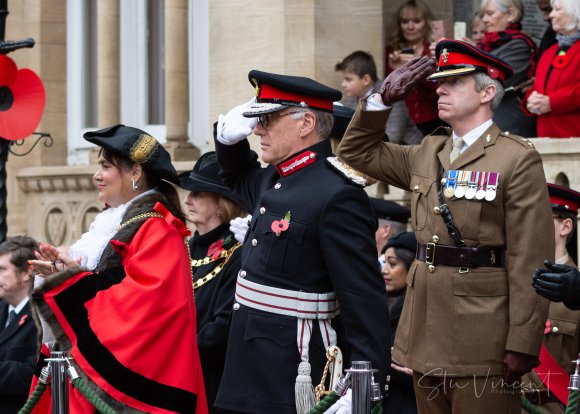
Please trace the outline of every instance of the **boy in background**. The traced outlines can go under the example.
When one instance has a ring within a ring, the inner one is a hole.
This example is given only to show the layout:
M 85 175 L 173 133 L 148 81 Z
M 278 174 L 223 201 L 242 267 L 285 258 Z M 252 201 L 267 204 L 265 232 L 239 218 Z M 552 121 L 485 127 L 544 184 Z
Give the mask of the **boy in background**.
M 335 65 L 335 71 L 342 73 L 342 80 L 341 85 L 345 96 L 341 102 L 344 106 L 352 109 L 356 109 L 360 100 L 365 98 L 379 90 L 381 83 L 377 77 L 376 65 L 373 56 L 366 52 L 358 50 L 352 53 L 347 56 L 340 62 Z M 420 143 L 423 137 L 420 131 L 410 119 L 406 105 L 400 102 L 395 102 L 392 107 L 391 113 L 387 124 L 385 130 L 390 142 L 413 145 Z

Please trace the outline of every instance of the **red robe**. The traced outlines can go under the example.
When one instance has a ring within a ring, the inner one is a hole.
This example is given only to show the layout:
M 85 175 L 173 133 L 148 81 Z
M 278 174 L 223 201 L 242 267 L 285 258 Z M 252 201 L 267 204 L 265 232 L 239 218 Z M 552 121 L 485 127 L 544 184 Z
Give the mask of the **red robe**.
M 84 378 L 95 385 L 99 393 L 114 407 L 121 410 L 127 407 L 150 413 L 208 413 L 196 338 L 196 318 L 189 257 L 184 239 L 189 233 L 184 224 L 173 216 L 160 202 L 154 208 L 163 218 L 152 217 L 143 222 L 128 243 L 113 239 L 110 243 L 122 259 L 122 266 L 108 268 L 96 273 L 74 269 L 67 274 L 60 273 L 55 280 L 48 280 L 34 296 L 41 312 L 52 326 L 56 321 L 62 330 L 55 329 L 58 342 L 70 342 L 72 355 Z M 72 414 L 87 412 L 85 399 L 76 392 L 71 394 L 70 410 Z
M 537 116 L 537 136 L 542 137 L 553 137 L 557 138 L 580 137 L 580 41 L 576 41 L 566 53 L 567 64 L 560 68 L 555 67 L 549 72 L 558 50 L 558 44 L 553 45 L 542 54 L 538 63 L 533 87 L 528 90 L 522 102 L 523 111 L 529 115 L 532 115 L 525 107 L 528 96 L 534 91 L 549 96 L 551 112 Z

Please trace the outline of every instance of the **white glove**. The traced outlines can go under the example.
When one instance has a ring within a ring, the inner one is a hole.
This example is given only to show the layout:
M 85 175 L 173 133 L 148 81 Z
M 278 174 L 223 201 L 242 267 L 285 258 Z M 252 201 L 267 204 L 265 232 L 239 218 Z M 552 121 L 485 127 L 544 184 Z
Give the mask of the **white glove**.
M 245 217 L 238 217 L 231 220 L 229 230 L 234 234 L 235 238 L 239 243 L 243 244 L 246 234 L 249 228 L 250 223 L 253 215 L 249 215 Z
M 349 388 L 344 396 L 343 396 L 327 410 L 323 414 L 351 414 L 352 406 L 352 400 L 351 389 Z
M 256 126 L 258 122 L 258 117 L 245 118 L 242 114 L 255 102 L 255 98 L 252 98 L 251 100 L 244 104 L 237 106 L 229 111 L 225 116 L 221 114 L 218 116 L 217 135 L 217 140 L 224 145 L 232 145 L 248 137 Z

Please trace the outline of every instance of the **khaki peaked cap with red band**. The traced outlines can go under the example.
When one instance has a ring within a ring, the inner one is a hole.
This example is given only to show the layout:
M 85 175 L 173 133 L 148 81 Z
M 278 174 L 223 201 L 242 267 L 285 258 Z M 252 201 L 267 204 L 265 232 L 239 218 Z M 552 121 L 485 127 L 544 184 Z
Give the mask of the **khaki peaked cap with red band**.
M 552 209 L 554 213 L 561 213 L 572 217 L 578 215 L 580 204 L 580 193 L 569 188 L 549 183 L 547 185 Z
M 443 40 L 437 44 L 435 50 L 438 67 L 435 73 L 434 73 L 427 78 L 430 80 L 453 76 L 458 76 L 468 74 L 475 72 L 480 72 L 488 74 L 492 79 L 496 79 L 502 83 L 513 75 L 513 69 L 504 61 L 480 49 L 465 42 L 453 40 Z
M 256 89 L 256 102 L 242 115 L 246 117 L 253 117 L 282 110 L 292 106 L 324 111 L 331 113 L 333 112 L 333 101 L 339 101 L 342 97 L 342 92 L 305 77 L 282 75 L 264 72 L 256 70 L 251 70 L 248 75 L 250 82 Z

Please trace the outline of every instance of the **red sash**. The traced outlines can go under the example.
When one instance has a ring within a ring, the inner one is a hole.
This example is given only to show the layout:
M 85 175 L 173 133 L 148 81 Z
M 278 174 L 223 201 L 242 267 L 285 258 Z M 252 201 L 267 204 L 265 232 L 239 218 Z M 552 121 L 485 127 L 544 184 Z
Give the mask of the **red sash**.
M 540 355 L 540 365 L 534 369 L 535 372 L 539 377 L 551 393 L 565 406 L 567 405 L 569 392 L 568 388 L 570 376 L 558 363 L 543 344 L 542 345 Z

